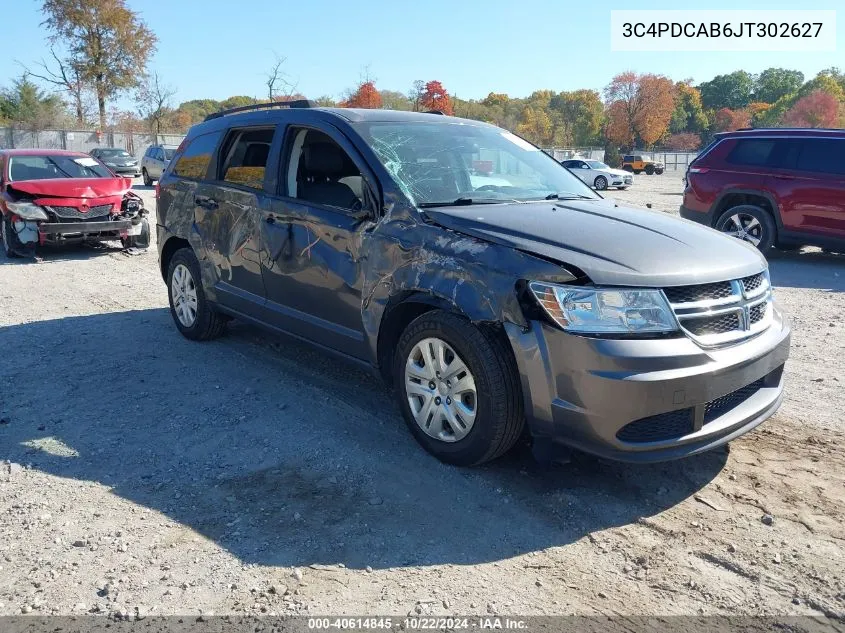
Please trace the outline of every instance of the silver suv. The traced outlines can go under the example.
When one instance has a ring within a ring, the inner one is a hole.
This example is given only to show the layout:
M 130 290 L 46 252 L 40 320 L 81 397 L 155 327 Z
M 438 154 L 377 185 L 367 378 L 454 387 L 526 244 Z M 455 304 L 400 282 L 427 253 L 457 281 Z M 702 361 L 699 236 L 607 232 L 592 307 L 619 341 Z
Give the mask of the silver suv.
M 143 157 L 141 165 L 141 171 L 144 184 L 148 186 L 152 185 L 154 180 L 159 180 L 162 174 L 178 148 L 173 145 L 161 145 L 152 145 L 148 147 Z

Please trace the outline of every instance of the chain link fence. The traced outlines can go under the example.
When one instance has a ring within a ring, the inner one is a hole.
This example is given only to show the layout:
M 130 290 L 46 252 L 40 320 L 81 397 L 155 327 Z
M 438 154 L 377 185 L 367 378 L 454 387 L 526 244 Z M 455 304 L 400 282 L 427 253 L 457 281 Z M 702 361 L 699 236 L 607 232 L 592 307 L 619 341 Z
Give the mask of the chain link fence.
M 91 130 L 50 130 L 30 131 L 7 127 L 0 127 L 0 149 L 28 148 L 63 149 L 87 153 L 98 147 L 112 147 L 121 148 L 140 159 L 149 145 L 159 143 L 169 145 L 179 145 L 184 138 L 182 134 L 143 134 L 128 132 L 108 131 L 100 134 Z

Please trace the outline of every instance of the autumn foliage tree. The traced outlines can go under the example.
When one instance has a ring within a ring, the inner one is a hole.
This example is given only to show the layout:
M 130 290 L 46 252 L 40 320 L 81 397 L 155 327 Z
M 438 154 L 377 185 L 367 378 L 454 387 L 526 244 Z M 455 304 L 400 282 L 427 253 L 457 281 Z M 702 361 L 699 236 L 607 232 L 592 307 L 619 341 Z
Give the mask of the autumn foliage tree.
M 81 78 L 92 84 L 96 94 L 101 130 L 106 128 L 106 102 L 117 94 L 138 86 L 143 76 L 150 56 L 155 50 L 157 38 L 140 17 L 126 6 L 125 0 L 43 0 L 42 11 L 46 17 L 44 23 L 51 32 L 51 41 L 68 49 Z
M 374 109 L 380 109 L 383 103 L 381 96 L 375 86 L 373 81 L 365 81 L 359 85 L 357 89 L 344 101 L 340 105 L 340 107 Z
M 650 74 L 640 75 L 634 72 L 629 71 L 617 75 L 605 89 L 605 95 L 610 104 L 607 113 L 610 119 L 608 127 L 616 139 L 625 138 L 642 141 L 648 146 L 654 145 L 668 130 L 674 108 L 674 83 L 666 77 Z
M 699 149 L 701 146 L 701 138 L 698 134 L 687 132 L 677 133 L 671 135 L 665 140 L 664 144 L 667 149 L 675 151 L 693 151 Z
M 430 81 L 425 84 L 424 92 L 420 95 L 420 105 L 423 110 L 432 111 L 439 111 L 447 115 L 453 115 L 453 108 L 450 97 L 446 90 L 439 81 Z
M 551 119 L 545 111 L 541 109 L 528 106 L 524 110 L 519 123 L 516 128 L 516 133 L 535 144 L 541 146 L 547 146 L 551 144 L 553 139 L 553 127 Z
M 784 122 L 787 126 L 816 128 L 829 127 L 836 127 L 842 122 L 842 104 L 830 93 L 818 90 L 798 100 L 795 104 L 784 116 Z
M 729 108 L 722 108 L 714 114 L 714 128 L 716 132 L 732 131 L 737 129 L 750 127 L 751 123 L 751 114 L 745 109 L 741 109 L 733 110 Z

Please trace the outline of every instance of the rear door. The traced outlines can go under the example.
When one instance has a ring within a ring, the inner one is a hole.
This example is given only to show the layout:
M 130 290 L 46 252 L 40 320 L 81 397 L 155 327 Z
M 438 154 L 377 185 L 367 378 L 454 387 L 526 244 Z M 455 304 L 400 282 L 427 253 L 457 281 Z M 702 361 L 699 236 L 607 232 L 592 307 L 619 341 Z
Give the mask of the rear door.
M 218 300 L 235 309 L 253 314 L 264 301 L 265 294 L 259 255 L 259 224 L 262 218 L 261 207 L 267 204 L 265 180 L 269 177 L 267 166 L 276 131 L 276 125 L 257 125 L 231 128 L 226 133 L 209 174 L 210 182 L 200 186 L 195 196 L 196 210 L 196 224 L 215 272 Z
M 772 168 L 771 187 L 777 192 L 783 225 L 786 230 L 845 240 L 845 139 L 823 138 L 794 138 L 779 142 L 778 155 Z

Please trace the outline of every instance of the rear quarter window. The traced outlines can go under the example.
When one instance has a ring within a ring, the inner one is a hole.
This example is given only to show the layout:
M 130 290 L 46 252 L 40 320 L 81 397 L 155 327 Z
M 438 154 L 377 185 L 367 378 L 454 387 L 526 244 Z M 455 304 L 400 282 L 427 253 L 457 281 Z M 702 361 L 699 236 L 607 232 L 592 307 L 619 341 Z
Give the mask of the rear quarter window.
M 776 142 L 774 139 L 742 139 L 737 141 L 734 147 L 727 156 L 726 161 L 731 164 L 745 166 L 764 166 L 769 164 Z
M 196 179 L 202 179 L 206 177 L 211 160 L 220 139 L 222 132 L 218 131 L 200 135 L 189 142 L 183 152 L 177 159 L 173 169 L 175 175 L 183 178 Z
M 808 139 L 800 142 L 800 151 L 796 165 L 797 170 L 819 173 L 845 175 L 845 140 L 831 139 Z

